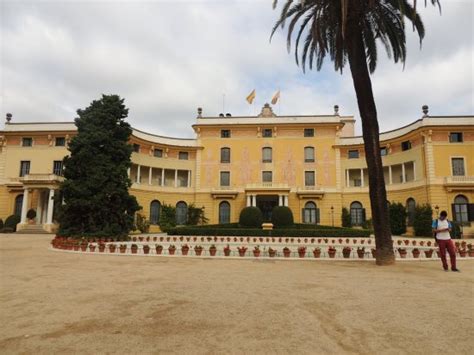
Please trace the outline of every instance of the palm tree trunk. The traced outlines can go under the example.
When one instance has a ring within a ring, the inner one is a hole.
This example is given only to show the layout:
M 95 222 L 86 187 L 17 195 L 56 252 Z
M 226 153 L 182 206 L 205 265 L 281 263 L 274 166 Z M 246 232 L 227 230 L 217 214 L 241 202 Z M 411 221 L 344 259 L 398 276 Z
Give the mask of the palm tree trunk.
M 369 181 L 369 190 L 374 231 L 376 243 L 376 265 L 383 265 L 393 264 L 395 260 L 391 235 L 389 215 L 383 169 L 380 151 L 379 138 L 379 130 L 376 107 L 373 94 L 371 80 L 367 64 L 363 39 L 358 25 L 354 20 L 351 27 L 348 20 L 347 36 L 348 52 L 348 57 L 362 123 L 365 152 L 368 169 Z

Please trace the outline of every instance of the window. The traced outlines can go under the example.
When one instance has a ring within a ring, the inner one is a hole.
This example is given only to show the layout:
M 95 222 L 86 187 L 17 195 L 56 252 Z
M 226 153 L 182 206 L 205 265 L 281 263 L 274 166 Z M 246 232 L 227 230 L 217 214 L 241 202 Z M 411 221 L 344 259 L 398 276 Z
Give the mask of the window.
M 27 138 L 22 138 L 22 146 L 25 147 L 31 147 L 33 141 L 31 137 L 25 137 Z
M 153 151 L 154 157 L 162 158 L 163 156 L 163 150 L 161 149 L 154 149 L 154 153 Z
M 226 187 L 230 186 L 230 172 L 226 171 L 222 171 L 221 173 L 220 171 L 220 186 Z
M 224 201 L 219 204 L 219 224 L 223 224 L 230 223 L 230 206 L 229 202 L 225 201 Z
M 21 215 L 23 200 L 23 194 L 16 196 L 15 200 L 14 211 L 14 215 L 18 216 L 22 216 Z
M 386 156 L 388 153 L 388 149 L 386 147 L 382 147 L 381 146 L 380 151 L 381 156 Z
M 359 226 L 363 224 L 365 220 L 365 211 L 362 206 L 363 205 L 359 202 L 353 202 L 350 206 L 351 225 L 354 226 Z
M 138 144 L 133 144 L 133 152 L 138 153 L 140 152 L 140 145 Z
M 451 159 L 452 167 L 452 175 L 455 176 L 464 176 L 465 174 L 464 162 L 464 158 L 453 158 Z
M 268 147 L 264 147 L 262 150 L 262 162 L 267 163 L 271 163 L 272 161 L 272 148 Z
M 155 200 L 151 202 L 150 207 L 150 224 L 157 225 L 159 224 L 160 215 L 161 209 L 161 205 L 159 201 L 157 200 Z
M 449 138 L 450 142 L 453 143 L 458 143 L 463 142 L 463 133 L 461 132 L 451 132 Z
M 406 203 L 407 217 L 407 225 L 409 226 L 413 226 L 414 218 L 415 214 L 415 210 L 416 204 L 414 199 L 413 198 L 409 198 Z
M 57 175 L 58 176 L 63 176 L 63 161 L 54 161 L 53 164 L 53 174 Z
M 187 223 L 187 216 L 188 208 L 186 203 L 182 201 L 181 201 L 176 204 L 176 224 L 179 225 L 183 225 Z
M 231 136 L 231 131 L 229 130 L 221 130 L 221 138 L 230 138 Z
M 315 160 L 314 152 L 314 148 L 312 147 L 305 147 L 304 150 L 304 154 L 305 162 L 314 162 Z
M 263 171 L 262 174 L 262 182 L 265 183 L 271 183 L 272 181 L 272 171 Z
M 312 203 L 311 201 L 306 203 L 304 208 L 303 211 L 303 223 L 312 224 L 318 224 L 319 222 L 319 209 L 317 209 L 317 205 L 313 202 Z
M 178 156 L 180 160 L 188 160 L 189 156 L 189 153 L 187 152 L 179 152 L 179 156 Z
M 314 137 L 314 129 L 312 128 L 308 128 L 304 129 L 304 137 Z
M 402 151 L 406 151 L 411 149 L 412 147 L 411 142 L 409 141 L 405 141 L 401 143 L 401 147 Z
M 454 200 L 453 209 L 454 219 L 456 222 L 465 223 L 469 221 L 469 214 L 468 210 L 469 206 L 468 204 L 468 200 L 465 196 L 461 195 L 458 195 Z
M 230 163 L 230 148 L 221 148 L 221 163 Z
M 24 177 L 24 176 L 29 174 L 30 170 L 30 161 L 21 161 L 20 164 L 20 177 Z
M 359 150 L 349 150 L 348 153 L 348 158 L 351 159 L 358 159 L 359 157 Z
M 353 179 L 354 187 L 360 187 L 362 186 L 362 182 L 361 179 L 357 178 L 355 178 Z
M 272 129 L 264 129 L 262 135 L 264 137 L 272 137 Z
M 313 171 L 305 171 L 305 186 L 315 186 L 315 172 Z

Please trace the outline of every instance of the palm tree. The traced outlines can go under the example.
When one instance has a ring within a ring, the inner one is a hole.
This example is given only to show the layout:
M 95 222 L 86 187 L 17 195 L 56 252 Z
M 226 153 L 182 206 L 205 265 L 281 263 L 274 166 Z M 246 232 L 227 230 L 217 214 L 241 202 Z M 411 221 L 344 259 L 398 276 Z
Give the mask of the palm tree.
M 370 198 L 376 246 L 376 265 L 392 264 L 395 260 L 391 235 L 386 193 L 379 141 L 379 130 L 376 107 L 373 94 L 370 74 L 375 71 L 378 57 L 376 39 L 383 44 L 388 55 L 395 62 L 405 63 L 406 56 L 405 19 L 412 23 L 413 30 L 417 32 L 421 42 L 424 37 L 424 27 L 416 8 L 416 0 L 411 4 L 406 0 L 301 0 L 297 3 L 292 0 L 286 0 L 279 19 L 272 30 L 272 37 L 279 26 L 284 29 L 285 21 L 289 21 L 287 37 L 288 50 L 290 50 L 293 33 L 295 32 L 295 62 L 305 70 L 307 65 L 320 71 L 327 54 L 334 63 L 335 70 L 342 71 L 347 61 L 350 68 L 362 123 L 365 152 L 368 169 Z M 440 6 L 439 0 L 429 0 L 430 4 Z M 300 52 L 299 48 L 300 40 L 304 42 Z M 279 1 L 274 0 L 274 9 Z M 299 30 L 294 30 L 299 22 Z

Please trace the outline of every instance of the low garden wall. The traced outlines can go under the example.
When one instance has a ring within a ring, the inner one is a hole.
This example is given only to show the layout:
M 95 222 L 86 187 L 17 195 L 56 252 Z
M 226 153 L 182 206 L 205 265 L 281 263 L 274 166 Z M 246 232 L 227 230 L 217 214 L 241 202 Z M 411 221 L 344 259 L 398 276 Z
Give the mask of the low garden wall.
M 86 240 L 56 237 L 51 243 L 53 249 L 72 252 L 97 254 L 190 257 L 259 258 L 308 259 L 316 260 L 321 259 L 373 260 L 375 253 L 375 240 L 371 238 L 313 238 L 273 237 L 244 237 L 176 236 L 154 236 L 142 237 L 132 237 L 132 241 L 115 241 L 110 238 L 105 238 L 101 240 Z M 397 260 L 427 260 L 439 258 L 438 251 L 436 244 L 432 239 L 412 239 L 396 238 L 393 242 Z M 473 241 L 469 242 L 465 241 L 460 242 L 456 241 L 456 248 L 458 256 L 462 258 L 474 258 Z

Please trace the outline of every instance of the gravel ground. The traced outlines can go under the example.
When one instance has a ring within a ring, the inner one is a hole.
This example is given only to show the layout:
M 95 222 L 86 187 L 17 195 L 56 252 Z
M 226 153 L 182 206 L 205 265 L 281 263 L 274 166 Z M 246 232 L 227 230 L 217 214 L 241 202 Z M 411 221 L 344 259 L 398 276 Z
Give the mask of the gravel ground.
M 389 267 L 378 267 L 368 262 L 302 262 L 295 260 L 223 260 L 150 257 L 86 255 L 48 251 L 51 237 L 42 235 L 0 235 L 0 350 L 2 354 L 25 353 L 219 353 L 422 354 L 472 354 L 474 295 L 474 260 L 459 260 L 460 273 L 442 272 L 440 261 L 414 262 L 408 261 Z

